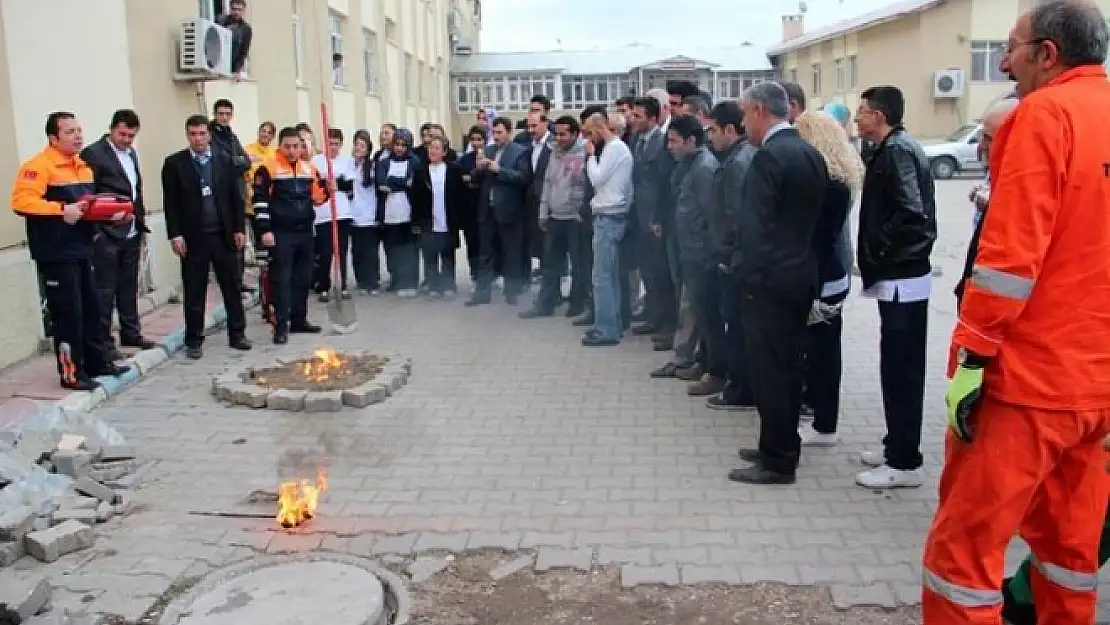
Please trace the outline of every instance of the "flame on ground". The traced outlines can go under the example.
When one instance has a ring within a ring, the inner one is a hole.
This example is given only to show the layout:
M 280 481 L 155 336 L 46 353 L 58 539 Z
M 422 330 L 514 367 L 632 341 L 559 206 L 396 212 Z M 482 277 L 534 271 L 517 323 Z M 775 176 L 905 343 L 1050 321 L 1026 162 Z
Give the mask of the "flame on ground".
M 282 483 L 278 489 L 278 499 L 279 509 L 276 519 L 281 527 L 288 529 L 302 525 L 315 516 L 320 496 L 327 490 L 327 475 L 325 470 L 321 469 L 318 473 L 314 484 L 310 479 L 301 479 Z
M 304 377 L 315 382 L 323 382 L 329 379 L 332 373 L 343 370 L 348 367 L 351 359 L 331 348 L 324 347 L 315 350 L 312 358 L 301 363 L 301 372 Z

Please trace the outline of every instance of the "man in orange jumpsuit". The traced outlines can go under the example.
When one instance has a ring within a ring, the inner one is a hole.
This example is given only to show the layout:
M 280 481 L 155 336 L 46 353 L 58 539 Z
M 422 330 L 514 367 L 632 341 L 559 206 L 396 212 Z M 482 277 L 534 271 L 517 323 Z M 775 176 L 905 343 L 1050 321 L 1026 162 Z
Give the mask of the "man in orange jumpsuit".
M 1102 13 L 1088 0 L 1048 0 L 1021 16 L 1012 30 L 1001 68 L 1015 78 L 1022 101 L 995 137 L 991 158 L 992 198 L 952 340 L 951 383 L 946 397 L 949 423 L 944 471 L 939 485 L 939 506 L 924 549 L 923 612 L 925 625 L 1000 625 L 1005 548 L 1017 530 L 1033 551 L 1032 583 L 1040 624 L 1091 625 L 1095 619 L 1099 539 L 1110 489 L 1101 442 L 1110 429 L 1110 118 L 1110 83 L 1103 68 L 1110 36 Z

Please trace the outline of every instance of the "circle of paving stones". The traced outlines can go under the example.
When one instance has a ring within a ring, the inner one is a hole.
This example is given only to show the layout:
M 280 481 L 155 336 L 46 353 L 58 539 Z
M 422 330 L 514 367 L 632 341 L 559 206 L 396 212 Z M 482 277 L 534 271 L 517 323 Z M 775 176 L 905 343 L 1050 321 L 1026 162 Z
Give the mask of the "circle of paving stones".
M 358 557 L 326 552 L 308 552 L 252 558 L 209 573 L 196 585 L 168 604 L 158 621 L 158 625 L 241 625 L 245 623 L 326 623 L 330 625 L 402 625 L 408 621 L 409 597 L 399 576 L 373 561 Z
M 287 363 L 283 361 L 263 366 L 251 366 L 214 377 L 211 391 L 217 400 L 257 409 L 266 408 L 275 410 L 315 412 L 336 412 L 345 407 L 360 408 L 383 402 L 408 383 L 412 369 L 412 359 L 395 354 L 387 354 L 382 370 L 373 379 L 349 389 L 329 391 L 311 391 L 264 387 L 250 381 L 253 371 Z

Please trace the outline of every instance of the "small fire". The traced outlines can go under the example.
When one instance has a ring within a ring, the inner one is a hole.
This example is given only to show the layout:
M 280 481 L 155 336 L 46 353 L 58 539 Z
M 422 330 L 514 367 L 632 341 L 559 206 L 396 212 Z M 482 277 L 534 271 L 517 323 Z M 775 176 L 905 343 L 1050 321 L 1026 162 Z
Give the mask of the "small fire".
M 334 349 L 325 347 L 316 349 L 312 358 L 301 363 L 301 372 L 304 377 L 315 382 L 323 382 L 329 379 L 332 373 L 346 368 L 349 364 L 350 358 L 340 354 Z
M 278 489 L 278 499 L 279 509 L 276 519 L 281 527 L 288 529 L 302 525 L 315 516 L 320 496 L 327 490 L 327 475 L 325 470 L 321 469 L 318 473 L 314 483 L 308 479 L 301 479 L 282 483 Z

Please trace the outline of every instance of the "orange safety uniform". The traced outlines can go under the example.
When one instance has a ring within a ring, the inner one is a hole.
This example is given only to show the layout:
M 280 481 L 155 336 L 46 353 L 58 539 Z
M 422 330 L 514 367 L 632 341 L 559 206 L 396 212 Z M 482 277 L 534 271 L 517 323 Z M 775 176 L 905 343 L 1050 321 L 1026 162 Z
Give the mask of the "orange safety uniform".
M 1056 625 L 1088 624 L 1095 621 L 1099 539 L 1110 490 L 1101 443 L 1110 415 L 1110 119 L 1110 83 L 1102 66 L 1081 66 L 1067 71 L 1023 99 L 995 137 L 990 161 L 992 192 L 971 277 L 967 284 L 951 346 L 991 359 L 984 370 L 983 398 L 972 418 L 975 442 L 962 443 L 949 431 L 938 506 L 924 552 L 923 613 L 925 625 L 1000 625 L 1005 548 L 1017 530 L 1033 551 L 1032 584 L 1040 622 Z
M 90 260 L 93 246 L 94 224 L 83 219 L 68 225 L 63 219 L 65 205 L 78 202 L 81 198 L 94 192 L 94 175 L 92 170 L 78 155 L 68 156 L 49 146 L 20 166 L 13 183 L 10 202 L 13 212 L 25 218 L 28 245 L 31 257 L 36 263 L 52 325 L 52 335 L 59 374 L 63 385 L 70 388 L 108 370 L 107 349 L 101 340 L 99 306 Z

